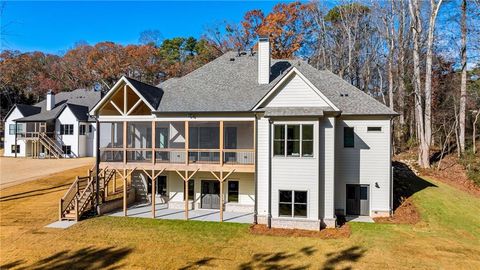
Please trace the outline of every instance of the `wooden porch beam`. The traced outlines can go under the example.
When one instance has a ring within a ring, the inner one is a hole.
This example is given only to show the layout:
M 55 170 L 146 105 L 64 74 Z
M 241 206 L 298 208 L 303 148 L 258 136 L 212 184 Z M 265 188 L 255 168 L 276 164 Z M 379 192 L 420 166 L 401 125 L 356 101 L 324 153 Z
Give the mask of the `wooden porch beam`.
M 110 100 L 110 102 L 117 111 L 123 116 L 124 114 L 121 110 L 113 101 L 114 100 Z
M 126 114 L 126 115 L 130 115 L 133 111 L 137 107 L 142 103 L 142 101 L 139 97 L 139 100 L 130 108 Z
M 223 184 L 228 177 L 236 170 L 234 169 L 233 169 L 224 176 L 224 172 L 222 171 L 220 171 L 220 176 L 217 175 L 214 171 L 210 171 L 211 174 L 219 181 L 220 185 L 220 222 L 223 222 L 223 211 L 224 199 Z

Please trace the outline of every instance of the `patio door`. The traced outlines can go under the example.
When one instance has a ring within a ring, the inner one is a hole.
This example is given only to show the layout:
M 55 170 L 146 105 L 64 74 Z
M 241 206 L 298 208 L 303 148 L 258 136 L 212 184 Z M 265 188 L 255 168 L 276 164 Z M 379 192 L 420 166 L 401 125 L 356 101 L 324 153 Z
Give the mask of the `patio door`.
M 346 215 L 354 215 L 369 216 L 369 185 L 347 184 L 346 187 Z
M 219 209 L 220 207 L 220 186 L 218 181 L 212 180 L 202 180 L 201 183 L 201 208 L 206 209 Z

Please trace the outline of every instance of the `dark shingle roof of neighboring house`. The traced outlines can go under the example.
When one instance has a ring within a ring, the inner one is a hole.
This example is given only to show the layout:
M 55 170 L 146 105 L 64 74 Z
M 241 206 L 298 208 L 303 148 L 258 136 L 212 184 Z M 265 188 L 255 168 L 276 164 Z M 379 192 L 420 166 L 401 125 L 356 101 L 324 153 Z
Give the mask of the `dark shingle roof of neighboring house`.
M 40 109 L 42 108 L 31 105 L 21 104 L 16 104 L 16 108 L 21 112 L 24 117 L 39 113 L 42 110 Z
M 172 78 L 158 85 L 163 91 L 163 96 L 157 108 L 157 112 L 210 112 L 249 111 L 275 86 L 278 81 L 294 67 L 298 70 L 344 114 L 387 115 L 397 115 L 394 111 L 329 71 L 318 70 L 301 60 L 271 60 L 271 78 L 269 84 L 260 85 L 257 81 L 258 68 L 257 56 L 243 55 L 238 57 L 236 52 L 229 52 L 194 71 L 180 78 Z
M 161 99 L 162 99 L 163 94 L 163 90 L 156 87 L 139 81 L 128 77 L 125 77 L 126 80 L 140 93 L 153 108 L 157 108 Z
M 32 106 L 38 108 L 38 113 L 32 114 L 28 116 L 15 120 L 19 122 L 25 122 L 44 121 L 51 120 L 57 118 L 64 109 L 68 106 L 72 111 L 78 120 L 85 121 L 88 119 L 87 114 L 90 109 L 99 101 L 101 97 L 101 93 L 99 92 L 83 89 L 79 89 L 69 92 L 61 92 L 55 95 L 55 107 L 48 111 L 46 109 L 46 99 Z M 22 106 L 28 106 L 27 104 Z M 18 106 L 22 104 L 18 104 Z

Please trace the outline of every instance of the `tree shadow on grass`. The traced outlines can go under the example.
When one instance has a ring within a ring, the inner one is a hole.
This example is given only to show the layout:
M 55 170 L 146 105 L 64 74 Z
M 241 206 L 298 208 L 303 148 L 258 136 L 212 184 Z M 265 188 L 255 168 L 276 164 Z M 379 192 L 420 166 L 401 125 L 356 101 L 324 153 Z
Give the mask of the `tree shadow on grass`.
M 9 200 L 14 200 L 31 197 L 38 196 L 50 193 L 57 192 L 62 190 L 66 190 L 66 187 L 70 186 L 72 184 L 62 184 L 64 185 L 59 185 L 47 188 L 37 189 L 15 194 L 0 197 L 0 202 L 11 201 Z M 46 192 L 41 192 L 44 191 Z
M 291 252 L 284 252 L 262 253 L 255 253 L 249 261 L 240 265 L 238 269 L 242 270 L 261 269 L 281 269 L 288 270 L 307 269 L 311 266 L 302 264 L 298 265 L 293 264 L 293 262 L 302 262 L 302 258 L 308 257 L 313 255 L 317 250 L 311 246 L 303 247 L 299 251 L 290 253 Z
M 206 257 L 199 260 L 189 263 L 185 266 L 178 269 L 181 270 L 196 269 L 202 267 L 212 267 L 216 266 L 211 263 L 211 262 L 216 259 L 212 257 Z
M 429 187 L 437 187 L 437 186 L 417 176 L 405 163 L 394 161 L 392 164 L 394 168 L 393 177 L 393 205 L 394 211 L 402 204 L 404 200 L 409 198 L 416 193 L 420 191 Z
M 338 264 L 342 263 L 349 262 L 353 263 L 358 261 L 364 254 L 366 250 L 358 246 L 355 246 L 348 248 L 339 252 L 335 252 L 326 254 L 327 256 L 327 260 L 324 264 L 322 268 L 324 270 L 331 270 L 335 269 Z M 342 268 L 345 269 L 352 269 L 352 267 L 348 267 L 346 268 Z
M 85 270 L 102 269 L 120 269 L 125 266 L 117 264 L 134 250 L 130 248 L 113 248 L 115 247 L 99 248 L 88 247 L 74 251 L 65 250 L 52 255 L 27 266 L 22 265 L 25 261 L 17 261 L 0 266 L 0 269 L 13 269 L 13 268 L 21 265 L 21 267 L 15 269 L 19 270 L 30 269 L 37 270 L 44 269 L 48 270 L 59 269 L 81 269 Z

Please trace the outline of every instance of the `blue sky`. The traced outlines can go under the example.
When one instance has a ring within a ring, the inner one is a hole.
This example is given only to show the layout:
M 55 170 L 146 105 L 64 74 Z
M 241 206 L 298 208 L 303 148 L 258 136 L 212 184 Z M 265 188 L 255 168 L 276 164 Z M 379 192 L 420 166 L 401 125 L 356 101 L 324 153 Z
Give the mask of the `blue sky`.
M 42 2 L 6 1 L 0 21 L 4 36 L 0 48 L 24 51 L 32 51 L 37 50 L 51 53 L 60 54 L 73 46 L 76 41 L 84 41 L 91 44 L 103 41 L 111 41 L 123 44 L 137 43 L 140 32 L 151 29 L 160 31 L 164 38 L 169 38 L 177 36 L 190 36 L 199 37 L 209 25 L 225 21 L 232 22 L 239 22 L 246 11 L 253 9 L 261 9 L 268 13 L 276 3 L 272 1 L 262 2 L 257 1 L 237 2 L 232 1 L 214 2 L 185 1 L 177 2 L 129 2 L 125 1 L 117 2 L 103 2 L 89 1 L 85 2 L 63 1 Z

